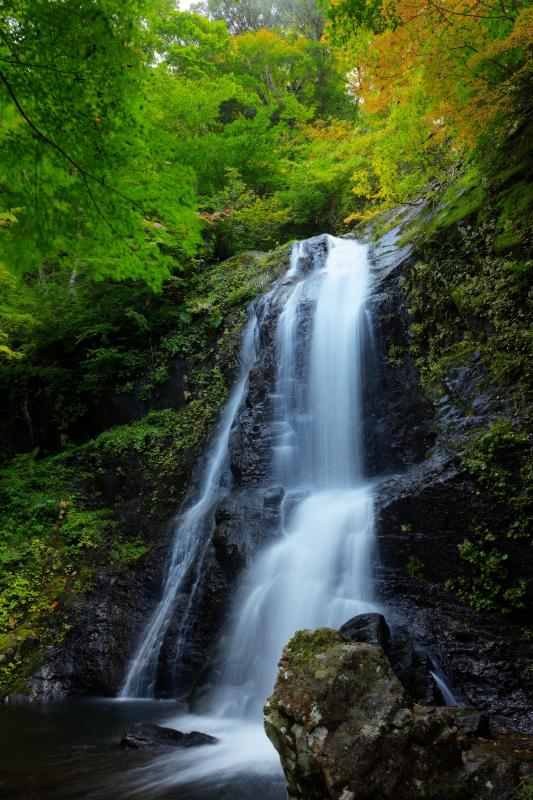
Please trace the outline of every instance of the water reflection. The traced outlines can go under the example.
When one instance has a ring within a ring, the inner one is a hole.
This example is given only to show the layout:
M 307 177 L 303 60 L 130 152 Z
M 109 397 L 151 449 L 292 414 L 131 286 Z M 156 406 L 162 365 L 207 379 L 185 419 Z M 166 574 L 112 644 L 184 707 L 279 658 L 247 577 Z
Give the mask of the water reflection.
M 85 700 L 38 705 L 0 705 L 0 800 L 146 800 L 250 800 L 284 800 L 285 786 L 276 754 L 259 725 L 247 725 L 239 721 L 184 717 L 174 702 Z M 120 738 L 129 726 L 142 720 L 183 730 L 199 729 L 218 737 L 221 744 L 202 748 L 147 751 L 122 751 L 119 746 Z

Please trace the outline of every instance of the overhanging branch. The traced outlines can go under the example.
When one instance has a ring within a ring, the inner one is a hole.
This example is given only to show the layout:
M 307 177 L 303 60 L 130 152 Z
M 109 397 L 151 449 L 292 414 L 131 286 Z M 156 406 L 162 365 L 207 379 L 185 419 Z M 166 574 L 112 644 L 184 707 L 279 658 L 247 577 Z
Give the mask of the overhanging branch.
M 15 106 L 20 114 L 39 139 L 54 149 L 69 163 L 76 169 L 86 182 L 90 179 L 94 181 L 101 186 L 129 203 L 139 211 L 144 214 L 142 207 L 134 200 L 121 192 L 109 184 L 103 179 L 91 173 L 83 167 L 74 159 L 59 145 L 42 132 L 30 118 L 20 103 L 10 83 L 2 71 L 0 69 L 0 80 L 5 86 Z

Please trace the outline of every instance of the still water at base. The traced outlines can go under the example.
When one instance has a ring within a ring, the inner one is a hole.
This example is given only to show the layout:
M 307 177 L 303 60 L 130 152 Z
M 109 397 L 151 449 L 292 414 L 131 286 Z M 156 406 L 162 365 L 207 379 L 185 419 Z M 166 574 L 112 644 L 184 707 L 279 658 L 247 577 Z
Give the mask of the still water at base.
M 42 705 L 7 705 L 0 708 L 0 800 L 147 800 L 250 800 L 285 800 L 286 789 L 278 758 L 260 724 L 251 724 L 238 720 L 179 715 L 174 702 L 89 700 L 85 701 L 67 701 Z M 221 739 L 218 744 L 196 748 L 143 751 L 122 751 L 119 746 L 120 739 L 130 725 L 142 720 L 186 731 L 197 729 Z

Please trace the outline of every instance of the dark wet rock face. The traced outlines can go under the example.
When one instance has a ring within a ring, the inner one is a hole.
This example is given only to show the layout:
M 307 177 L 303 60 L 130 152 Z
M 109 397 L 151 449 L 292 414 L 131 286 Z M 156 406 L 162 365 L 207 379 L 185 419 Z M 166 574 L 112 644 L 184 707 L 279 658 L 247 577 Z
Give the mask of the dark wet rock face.
M 409 350 L 409 341 L 407 332 L 408 320 L 400 285 L 401 267 L 390 273 L 374 265 L 374 283 L 368 301 L 368 314 L 371 321 L 371 333 L 363 366 L 363 424 L 366 471 L 369 476 L 385 475 L 423 461 L 435 438 L 432 408 L 420 391 L 418 371 Z
M 216 653 L 217 643 L 226 622 L 241 572 L 250 561 L 259 547 L 263 546 L 276 535 L 280 525 L 280 504 L 282 495 L 280 488 L 257 491 L 249 489 L 235 490 L 219 504 L 215 511 L 214 528 L 201 562 L 196 565 L 195 575 L 198 579 L 194 591 L 194 602 L 192 606 L 186 593 L 179 599 L 174 614 L 175 627 L 171 626 L 166 635 L 157 682 L 157 693 L 162 696 L 177 697 L 187 696 L 203 678 L 204 673 L 209 671 Z M 174 659 L 176 636 L 188 608 L 193 612 L 188 615 L 187 644 L 178 663 Z
M 196 731 L 187 733 L 153 724 L 147 723 L 137 723 L 128 730 L 120 742 L 121 749 L 143 749 L 165 747 L 195 747 L 205 745 L 216 744 L 218 740 L 210 735 Z
M 430 653 L 445 671 L 461 697 L 468 703 L 489 711 L 500 726 L 531 732 L 533 728 L 531 696 L 531 675 L 527 665 L 532 662 L 532 643 L 524 634 L 523 627 L 495 613 L 480 614 L 468 607 L 444 587 L 445 580 L 462 573 L 463 565 L 459 557 L 458 546 L 464 539 L 483 501 L 452 460 L 435 460 L 383 484 L 378 493 L 377 533 L 380 562 L 379 579 L 382 594 L 391 609 L 389 623 L 407 626 L 417 646 Z M 408 569 L 413 562 L 419 566 L 416 576 L 410 577 Z
M 393 637 L 384 616 L 378 613 L 368 613 L 356 616 L 345 623 L 339 628 L 339 632 L 346 640 L 354 642 L 363 642 L 381 647 L 386 655 L 396 676 L 399 680 L 409 697 L 415 702 L 427 704 L 437 704 L 443 700 L 431 674 L 431 663 L 426 653 L 417 648 L 408 632 L 407 628 L 399 626 L 395 628 Z
M 395 674 L 382 648 L 367 642 L 347 642 L 341 634 L 331 629 L 298 632 L 284 649 L 274 690 L 265 707 L 265 730 L 278 751 L 288 784 L 288 795 L 291 800 L 414 800 L 425 798 L 432 800 L 504 800 L 510 798 L 527 771 L 529 763 L 524 740 L 514 735 L 484 739 L 488 732 L 486 718 L 476 710 L 413 705 Z
M 389 628 L 382 614 L 373 613 L 359 615 L 349 620 L 339 628 L 339 632 L 348 639 L 352 641 L 365 642 L 379 646 L 381 646 L 384 650 L 389 647 L 391 638 Z
M 415 658 L 432 658 L 442 668 L 461 700 L 491 712 L 498 725 L 528 732 L 533 731 L 531 671 L 526 668 L 533 655 L 531 641 L 524 637 L 523 627 L 496 613 L 476 613 L 445 588 L 446 581 L 461 575 L 465 567 L 457 549 L 478 520 L 487 514 L 486 501 L 459 465 L 457 443 L 472 430 L 485 428 L 502 413 L 502 402 L 474 353 L 464 367 L 451 369 L 443 381 L 443 393 L 433 406 L 425 397 L 410 349 L 407 308 L 410 302 L 402 286 L 404 267 L 410 256 L 409 248 L 397 248 L 398 233 L 396 229 L 370 248 L 375 282 L 369 302 L 374 334 L 364 393 L 368 473 L 387 476 L 378 483 L 376 495 L 376 528 L 377 546 L 376 579 L 381 599 L 389 606 L 388 620 L 396 640 L 402 634 L 415 650 Z M 409 662 L 409 655 L 404 649 L 403 660 Z
M 457 549 L 483 507 L 483 499 L 459 466 L 453 443 L 465 433 L 499 415 L 496 401 L 476 359 L 446 376 L 443 395 L 434 407 L 424 395 L 410 347 L 407 301 L 401 280 L 409 249 L 396 247 L 397 233 L 392 232 L 371 248 L 372 286 L 368 300 L 367 351 L 363 380 L 363 407 L 367 476 L 376 477 L 376 582 L 380 601 L 388 606 L 387 618 L 392 634 L 389 642 L 382 622 L 369 615 L 364 626 L 360 620 L 342 633 L 356 642 L 384 647 L 403 691 L 418 703 L 430 704 L 439 698 L 433 682 L 426 676 L 437 663 L 460 699 L 490 713 L 499 726 L 533 731 L 532 707 L 528 687 L 532 646 L 519 626 L 498 615 L 477 614 L 444 589 L 445 581 L 460 574 L 463 566 Z M 275 430 L 273 397 L 277 366 L 275 343 L 278 318 L 295 279 L 281 279 L 268 297 L 257 301 L 259 357 L 250 373 L 248 389 L 231 434 L 225 492 L 214 509 L 207 546 L 188 577 L 187 592 L 178 598 L 163 649 L 155 694 L 162 696 L 189 695 L 216 664 L 216 650 L 242 572 L 259 551 L 279 535 L 284 491 L 275 485 L 267 489 Z M 103 495 L 112 503 L 120 496 L 120 524 L 154 544 L 149 554 L 120 574 L 101 573 L 90 601 L 80 607 L 76 625 L 64 649 L 53 655 L 35 678 L 34 693 L 41 697 L 69 694 L 113 695 L 120 689 L 126 669 L 144 625 L 159 598 L 170 537 L 168 519 L 177 507 L 163 507 L 157 516 L 147 514 L 142 476 L 125 497 L 120 477 L 111 470 L 101 477 Z M 323 236 L 310 240 L 300 266 L 304 272 L 320 265 L 326 254 L 327 239 Z M 187 612 L 187 645 L 179 664 L 174 660 L 176 637 Z M 311 337 L 310 315 L 301 315 L 299 336 Z M 181 397 L 179 367 L 177 363 L 172 391 Z M 192 491 L 202 469 L 202 460 L 193 472 Z M 186 475 L 192 472 L 193 453 Z
M 145 623 L 147 615 L 159 598 L 161 583 L 167 552 L 167 540 L 155 541 L 152 551 L 141 559 L 134 569 L 126 569 L 119 573 L 109 570 L 97 574 L 91 596 L 80 601 L 77 608 L 76 623 L 65 644 L 54 649 L 44 664 L 36 671 L 31 683 L 31 696 L 36 699 L 52 700 L 71 695 L 112 696 L 118 693 L 123 683 L 126 665 L 138 636 Z M 145 526 L 146 534 L 156 539 L 157 534 L 168 529 L 168 522 L 160 518 L 142 521 L 133 513 L 124 524 L 137 524 L 136 532 L 142 529 L 141 524 Z
M 241 574 L 259 551 L 280 535 L 281 526 L 281 507 L 285 492 L 278 486 L 269 486 L 269 478 L 272 474 L 272 446 L 276 438 L 274 396 L 277 367 L 276 336 L 279 317 L 294 282 L 292 277 L 277 282 L 272 292 L 259 299 L 256 308 L 258 323 L 259 356 L 249 373 L 247 393 L 235 421 L 229 440 L 229 458 L 228 491 L 214 510 L 213 529 L 200 563 L 195 566 L 190 585 L 195 587 L 192 605 L 187 596 L 178 601 L 174 615 L 175 623 L 169 627 L 163 649 L 155 693 L 164 696 L 187 696 L 197 688 L 201 689 L 210 671 L 216 670 L 217 644 L 229 614 Z M 307 241 L 306 254 L 299 266 L 303 272 L 319 266 L 327 255 L 327 236 L 320 236 Z M 187 642 L 178 664 L 173 658 L 176 638 L 186 607 L 193 608 L 187 623 Z M 300 336 L 311 337 L 311 315 L 302 314 Z
M 275 336 L 278 318 L 291 284 L 282 280 L 268 301 L 259 298 L 257 309 L 261 357 L 250 373 L 247 395 L 238 413 L 229 443 L 229 466 L 219 500 L 208 521 L 207 546 L 185 580 L 183 594 L 178 596 L 162 650 L 155 688 L 156 696 L 177 697 L 189 694 L 212 661 L 220 634 L 226 620 L 240 574 L 259 547 L 263 547 L 279 532 L 282 491 L 275 487 L 263 489 L 271 469 L 272 417 L 272 396 L 276 372 Z M 34 677 L 32 695 L 42 698 L 62 697 L 69 694 L 114 695 L 120 690 L 130 660 L 149 617 L 159 599 L 173 528 L 170 517 L 177 512 L 176 504 L 162 504 L 155 515 L 150 505 L 151 488 L 134 465 L 128 479 L 128 491 L 126 497 L 122 477 L 110 469 L 100 476 L 103 495 L 111 506 L 119 505 L 121 529 L 131 529 L 133 539 L 140 533 L 152 549 L 133 566 L 120 573 L 101 572 L 90 598 L 79 607 L 75 626 L 64 647 L 56 648 Z M 185 487 L 190 479 L 185 505 L 194 497 L 208 454 L 207 447 L 201 459 L 191 452 L 189 462 L 175 475 L 183 496 Z M 308 270 L 326 256 L 327 238 L 321 235 L 308 249 L 301 268 Z M 176 642 L 184 621 L 187 629 L 187 646 L 179 664 L 175 661 Z M 178 369 L 174 388 L 181 397 Z

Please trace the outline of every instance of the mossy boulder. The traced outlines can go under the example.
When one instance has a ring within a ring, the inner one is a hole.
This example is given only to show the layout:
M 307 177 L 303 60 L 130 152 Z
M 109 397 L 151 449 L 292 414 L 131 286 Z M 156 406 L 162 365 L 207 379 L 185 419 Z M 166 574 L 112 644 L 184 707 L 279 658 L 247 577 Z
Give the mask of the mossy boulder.
M 289 800 L 415 800 L 425 798 L 433 800 L 489 800 L 511 796 L 523 773 L 524 745 L 501 746 L 502 739 L 484 740 L 480 734 L 487 734 L 486 720 L 475 710 L 418 706 L 411 704 L 381 647 L 362 642 L 347 642 L 336 630 L 299 631 L 283 650 L 275 690 L 265 705 L 265 730 L 278 751 L 287 780 Z

